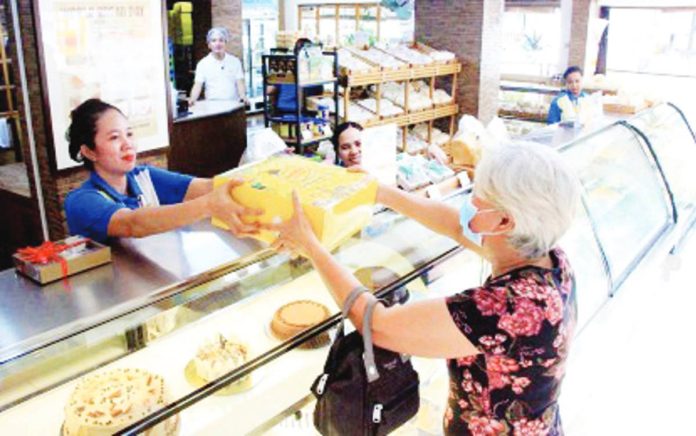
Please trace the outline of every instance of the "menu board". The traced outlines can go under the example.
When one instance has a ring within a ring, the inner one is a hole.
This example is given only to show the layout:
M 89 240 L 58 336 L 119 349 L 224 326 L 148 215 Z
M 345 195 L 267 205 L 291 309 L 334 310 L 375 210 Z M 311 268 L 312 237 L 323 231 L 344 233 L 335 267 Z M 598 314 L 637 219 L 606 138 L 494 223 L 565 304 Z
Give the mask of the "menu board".
M 116 106 L 127 116 L 134 132 L 138 150 L 143 151 L 169 146 L 166 89 L 167 84 L 163 38 L 162 3 L 158 0 L 44 0 L 37 2 L 40 12 L 41 42 L 43 46 L 44 65 L 50 108 L 56 165 L 59 170 L 79 165 L 70 158 L 65 134 L 70 122 L 70 111 L 88 98 L 96 97 Z

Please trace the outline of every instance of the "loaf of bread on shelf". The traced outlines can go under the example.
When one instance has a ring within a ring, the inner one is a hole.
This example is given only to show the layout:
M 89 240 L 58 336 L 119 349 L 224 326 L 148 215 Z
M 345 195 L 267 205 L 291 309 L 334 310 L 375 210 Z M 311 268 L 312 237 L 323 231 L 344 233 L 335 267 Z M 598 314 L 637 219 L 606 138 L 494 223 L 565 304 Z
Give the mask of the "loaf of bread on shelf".
M 172 402 L 173 398 L 169 392 L 164 379 L 160 376 L 141 369 L 125 368 L 107 371 L 87 376 L 79 382 L 71 395 L 65 408 L 65 420 L 62 432 L 64 436 L 93 436 L 110 435 L 142 419 Z M 179 415 L 174 415 L 145 432 L 150 436 L 163 435 L 177 435 L 179 431 Z

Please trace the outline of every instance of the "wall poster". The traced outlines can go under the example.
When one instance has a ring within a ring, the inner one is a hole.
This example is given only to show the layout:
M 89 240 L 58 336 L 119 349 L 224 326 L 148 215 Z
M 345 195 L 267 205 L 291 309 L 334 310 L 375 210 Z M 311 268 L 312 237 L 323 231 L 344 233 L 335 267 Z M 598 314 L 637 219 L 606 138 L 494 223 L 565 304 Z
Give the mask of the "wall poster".
M 165 64 L 166 55 L 163 44 L 162 3 L 158 0 L 40 0 L 39 5 L 46 82 L 51 116 L 56 165 L 58 170 L 80 165 L 70 159 L 65 134 L 70 122 L 70 111 L 87 98 L 97 97 L 120 108 L 128 118 L 135 135 L 138 152 L 169 146 L 166 90 L 167 82 Z

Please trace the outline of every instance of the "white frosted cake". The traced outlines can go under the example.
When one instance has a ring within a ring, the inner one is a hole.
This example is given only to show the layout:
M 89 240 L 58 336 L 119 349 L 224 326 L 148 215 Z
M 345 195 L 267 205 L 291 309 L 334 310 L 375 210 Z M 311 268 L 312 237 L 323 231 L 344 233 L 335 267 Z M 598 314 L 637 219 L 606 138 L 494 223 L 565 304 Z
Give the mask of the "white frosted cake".
M 196 372 L 199 377 L 207 382 L 214 380 L 242 365 L 248 361 L 249 353 L 247 346 L 232 341 L 220 334 L 216 337 L 207 341 L 199 348 L 196 355 L 193 360 Z
M 63 428 L 63 435 L 98 436 L 112 434 L 143 418 L 170 403 L 172 398 L 166 387 L 162 377 L 143 370 L 126 368 L 113 370 L 85 377 L 77 385 L 65 407 L 65 420 Z M 173 435 L 179 434 L 179 416 L 175 415 L 145 432 L 148 436 Z

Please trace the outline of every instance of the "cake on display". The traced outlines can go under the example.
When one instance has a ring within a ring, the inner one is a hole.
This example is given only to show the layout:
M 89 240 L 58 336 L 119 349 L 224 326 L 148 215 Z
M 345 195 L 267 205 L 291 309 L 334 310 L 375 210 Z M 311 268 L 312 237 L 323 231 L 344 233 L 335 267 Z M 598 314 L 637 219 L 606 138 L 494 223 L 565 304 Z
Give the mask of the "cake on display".
M 248 346 L 244 344 L 233 340 L 219 333 L 215 338 L 207 340 L 201 345 L 192 361 L 195 372 L 202 382 L 197 384 L 204 384 L 217 379 L 244 364 L 248 361 L 250 355 Z M 251 373 L 237 381 L 222 389 L 221 394 L 238 392 L 250 388 L 252 385 Z
M 140 369 L 118 369 L 87 376 L 80 381 L 71 395 L 65 408 L 65 419 L 62 435 L 67 436 L 77 435 L 84 436 L 110 435 L 140 420 L 167 405 L 173 400 L 162 377 Z M 158 424 L 144 433 L 149 436 L 174 435 L 179 434 L 179 416 L 175 415 Z
M 329 309 L 322 304 L 311 300 L 299 300 L 281 306 L 275 313 L 271 322 L 271 332 L 279 339 L 286 340 L 319 323 L 329 318 L 330 314 Z M 301 345 L 300 348 L 317 348 L 326 345 L 331 341 L 327 331 L 315 337 Z

